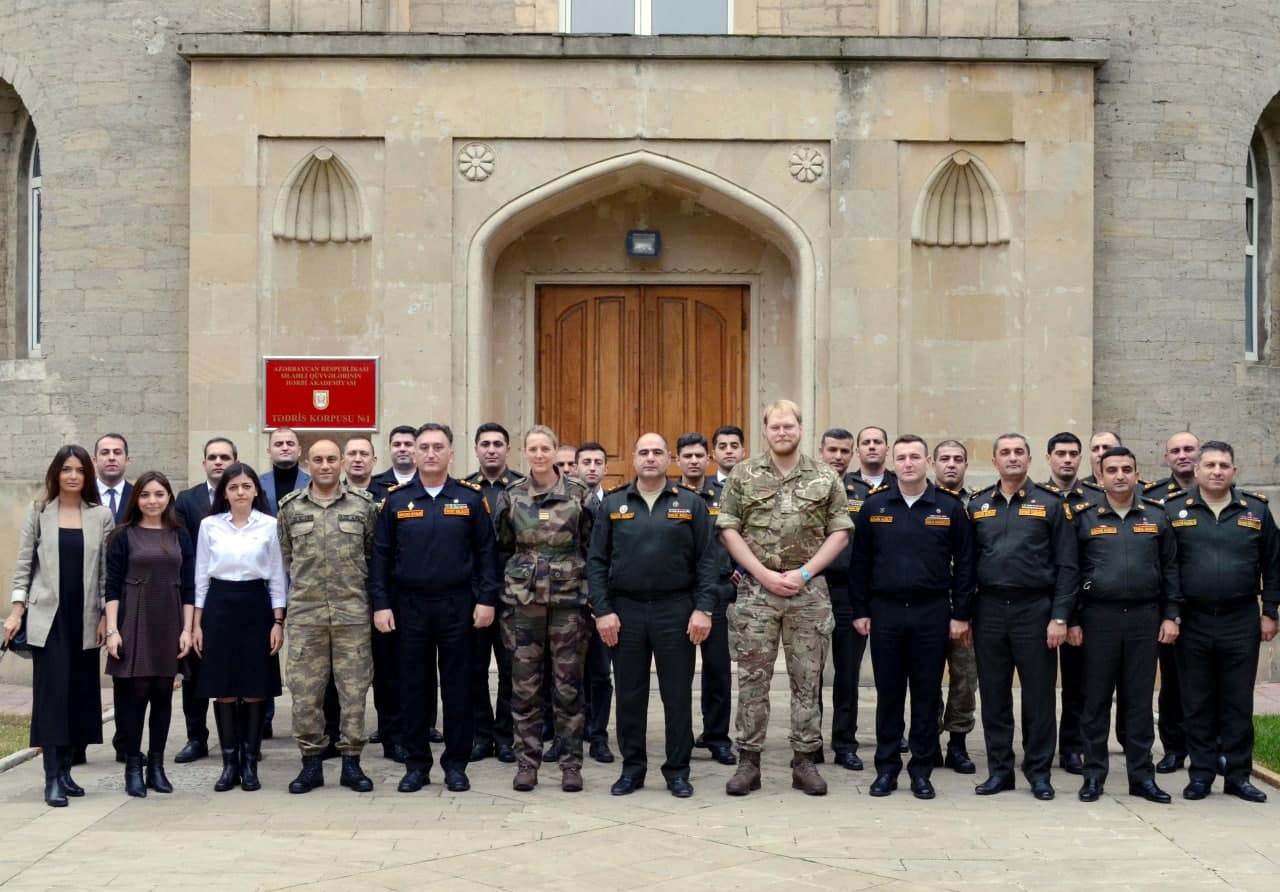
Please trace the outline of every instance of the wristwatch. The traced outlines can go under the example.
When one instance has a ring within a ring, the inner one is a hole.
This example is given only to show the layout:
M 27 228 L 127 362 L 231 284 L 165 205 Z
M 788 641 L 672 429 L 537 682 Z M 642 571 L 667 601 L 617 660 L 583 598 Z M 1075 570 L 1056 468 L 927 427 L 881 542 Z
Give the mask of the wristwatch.
M 1053 623 L 1059 625 L 1067 625 L 1067 621 L 1063 619 L 1053 619 Z
M 803 581 L 806 583 L 810 582 L 812 578 L 812 574 L 803 566 L 802 566 L 797 570 L 801 576 Z
M 713 612 L 709 610 L 699 610 L 698 612 L 702 613 L 709 618 L 713 618 Z

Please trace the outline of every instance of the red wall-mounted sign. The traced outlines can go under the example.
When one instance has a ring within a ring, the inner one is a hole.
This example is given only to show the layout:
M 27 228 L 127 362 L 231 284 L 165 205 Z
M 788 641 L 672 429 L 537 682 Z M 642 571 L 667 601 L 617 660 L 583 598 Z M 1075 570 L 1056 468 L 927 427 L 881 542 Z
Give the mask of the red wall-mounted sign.
M 377 425 L 379 386 L 377 357 L 271 357 L 263 357 L 264 381 L 264 429 L 290 427 L 299 430 L 375 430 Z

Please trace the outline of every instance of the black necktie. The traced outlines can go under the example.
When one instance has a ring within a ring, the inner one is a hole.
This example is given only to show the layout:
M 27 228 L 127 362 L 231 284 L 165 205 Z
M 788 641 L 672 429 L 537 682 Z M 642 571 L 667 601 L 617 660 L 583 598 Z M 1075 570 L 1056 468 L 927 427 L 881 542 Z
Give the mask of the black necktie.
M 114 517 L 117 512 L 117 496 L 116 491 L 113 487 L 108 490 L 109 500 L 109 507 Z

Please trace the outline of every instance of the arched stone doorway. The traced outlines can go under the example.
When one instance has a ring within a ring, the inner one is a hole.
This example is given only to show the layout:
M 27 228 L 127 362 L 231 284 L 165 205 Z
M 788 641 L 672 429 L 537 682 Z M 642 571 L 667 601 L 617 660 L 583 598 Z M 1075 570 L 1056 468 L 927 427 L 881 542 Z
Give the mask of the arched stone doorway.
M 814 322 L 817 270 L 811 242 L 799 225 L 776 205 L 714 173 L 670 157 L 640 150 L 589 164 L 531 190 L 503 205 L 477 229 L 468 253 L 466 305 L 467 330 L 464 393 L 455 396 L 466 409 L 466 430 L 491 417 L 519 421 L 523 429 L 538 419 L 538 350 L 537 306 L 546 289 L 580 284 L 613 290 L 663 287 L 685 292 L 698 287 L 741 288 L 743 317 L 748 320 L 740 418 L 721 418 L 716 423 L 735 422 L 753 432 L 759 408 L 767 400 L 787 395 L 810 411 L 814 403 Z M 628 260 L 622 248 L 627 229 L 650 228 L 663 231 L 663 255 L 656 260 Z M 692 411 L 686 424 L 638 422 L 675 436 L 682 429 L 715 426 Z M 609 443 L 610 451 L 625 450 L 627 443 Z M 646 345 L 629 343 L 627 350 L 644 350 Z

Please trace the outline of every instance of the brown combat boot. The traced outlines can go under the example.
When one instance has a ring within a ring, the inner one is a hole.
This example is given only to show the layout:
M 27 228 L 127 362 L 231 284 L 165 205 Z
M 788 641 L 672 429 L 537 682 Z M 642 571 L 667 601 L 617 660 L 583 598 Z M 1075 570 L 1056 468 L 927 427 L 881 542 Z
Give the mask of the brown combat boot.
M 583 780 L 580 768 L 575 766 L 567 766 L 562 769 L 562 791 L 567 792 L 579 792 L 583 790 Z
M 745 796 L 751 791 L 760 789 L 761 785 L 760 758 L 760 752 L 740 750 L 738 765 L 734 775 L 726 784 L 726 794 L 733 796 Z
M 521 762 L 513 780 L 513 789 L 516 791 L 525 792 L 532 791 L 537 784 L 538 780 L 538 768 L 532 764 Z
M 807 795 L 819 796 L 826 795 L 828 790 L 826 781 L 820 776 L 816 767 L 812 753 L 794 752 L 794 757 L 791 764 L 793 771 L 793 788 L 802 790 Z

